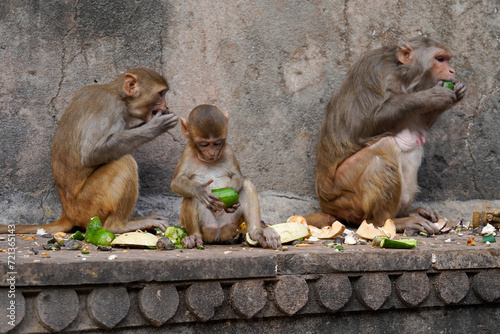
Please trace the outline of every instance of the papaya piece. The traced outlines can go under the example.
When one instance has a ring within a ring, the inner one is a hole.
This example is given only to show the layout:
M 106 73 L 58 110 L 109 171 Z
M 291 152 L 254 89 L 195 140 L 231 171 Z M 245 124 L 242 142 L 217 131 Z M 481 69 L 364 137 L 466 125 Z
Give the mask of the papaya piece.
M 360 225 L 356 232 L 355 233 L 361 237 L 368 240 L 372 240 L 377 236 L 387 236 L 384 232 L 383 230 L 376 228 L 372 223 L 368 224 L 365 219 Z

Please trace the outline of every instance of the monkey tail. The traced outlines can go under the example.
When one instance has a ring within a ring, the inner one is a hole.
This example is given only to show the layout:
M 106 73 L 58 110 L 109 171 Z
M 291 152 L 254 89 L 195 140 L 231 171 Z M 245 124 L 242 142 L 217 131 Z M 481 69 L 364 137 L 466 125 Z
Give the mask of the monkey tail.
M 45 225 L 16 225 L 12 224 L 10 226 L 14 225 L 14 233 L 18 234 L 19 233 L 36 233 L 38 229 L 44 229 L 48 233 L 52 234 L 58 232 L 67 232 L 71 230 L 73 225 L 64 215 L 56 221 Z M 0 225 L 0 234 L 5 234 L 10 233 L 9 230 L 9 225 Z

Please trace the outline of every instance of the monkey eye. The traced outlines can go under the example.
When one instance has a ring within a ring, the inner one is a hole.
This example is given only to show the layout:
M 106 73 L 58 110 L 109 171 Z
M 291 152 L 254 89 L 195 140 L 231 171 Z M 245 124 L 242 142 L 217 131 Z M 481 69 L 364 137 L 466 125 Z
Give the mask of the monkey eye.
M 436 56 L 435 58 L 437 62 L 444 62 L 449 60 L 449 57 L 443 56 Z
M 158 94 L 161 99 L 164 95 L 165 96 L 167 90 L 166 89 L 161 91 L 158 93 Z
M 219 140 L 214 143 L 215 146 L 219 146 L 223 144 L 224 142 L 224 140 Z

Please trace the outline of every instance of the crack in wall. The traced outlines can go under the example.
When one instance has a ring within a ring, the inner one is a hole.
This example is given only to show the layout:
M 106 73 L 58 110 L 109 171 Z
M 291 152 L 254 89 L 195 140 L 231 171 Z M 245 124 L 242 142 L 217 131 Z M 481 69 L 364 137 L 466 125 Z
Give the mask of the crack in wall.
M 345 58 L 348 65 L 351 61 L 351 57 L 350 44 L 348 40 L 349 25 L 348 12 L 347 14 L 348 8 L 348 0 L 344 0 L 343 16 L 345 24 L 345 30 L 342 34 L 341 38 L 344 42 L 345 46 Z
M 76 21 L 78 17 L 78 9 L 79 1 L 76 1 L 75 8 L 75 14 L 74 18 L 73 23 L 62 37 L 62 51 L 60 73 L 61 71 L 61 77 L 58 83 L 56 94 L 50 99 L 49 105 L 51 109 L 49 110 L 49 114 L 56 124 L 58 123 L 57 114 L 58 114 L 57 109 L 55 104 L 55 100 L 59 97 L 60 91 L 61 93 L 63 83 L 65 79 L 66 68 L 68 63 L 69 64 L 75 59 L 76 55 L 74 55 L 65 65 L 65 61 L 67 50 L 66 39 L 76 28 Z
M 473 113 L 470 117 L 471 119 L 467 127 L 466 137 L 465 140 L 466 148 L 471 159 L 473 163 L 471 178 L 474 188 L 479 194 L 481 199 L 485 199 L 485 196 L 477 182 L 475 175 L 475 171 L 477 170 L 478 166 L 478 162 L 477 162 L 473 152 L 472 145 L 469 145 L 469 139 L 471 135 L 470 133 L 470 129 L 473 128 L 475 119 L 475 113 Z M 480 108 L 485 98 L 484 94 L 479 101 L 478 105 L 476 106 L 475 110 L 480 110 Z

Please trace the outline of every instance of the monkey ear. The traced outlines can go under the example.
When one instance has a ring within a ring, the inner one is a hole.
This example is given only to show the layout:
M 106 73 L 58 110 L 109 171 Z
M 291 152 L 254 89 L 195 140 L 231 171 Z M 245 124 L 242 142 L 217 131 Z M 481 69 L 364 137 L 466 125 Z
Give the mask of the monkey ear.
M 224 111 L 222 112 L 226 120 L 226 122 L 228 122 L 229 116 L 227 111 Z
M 138 80 L 136 76 L 132 74 L 128 73 L 125 74 L 125 75 L 123 87 L 124 93 L 128 96 L 132 96 L 136 94 L 139 90 Z
M 411 63 L 412 60 L 413 48 L 411 45 L 405 45 L 401 47 L 399 47 L 399 48 L 397 56 L 399 61 L 403 64 L 407 65 L 407 64 Z
M 182 117 L 180 117 L 181 125 L 181 131 L 182 133 L 185 138 L 189 139 L 188 123 L 187 120 Z

